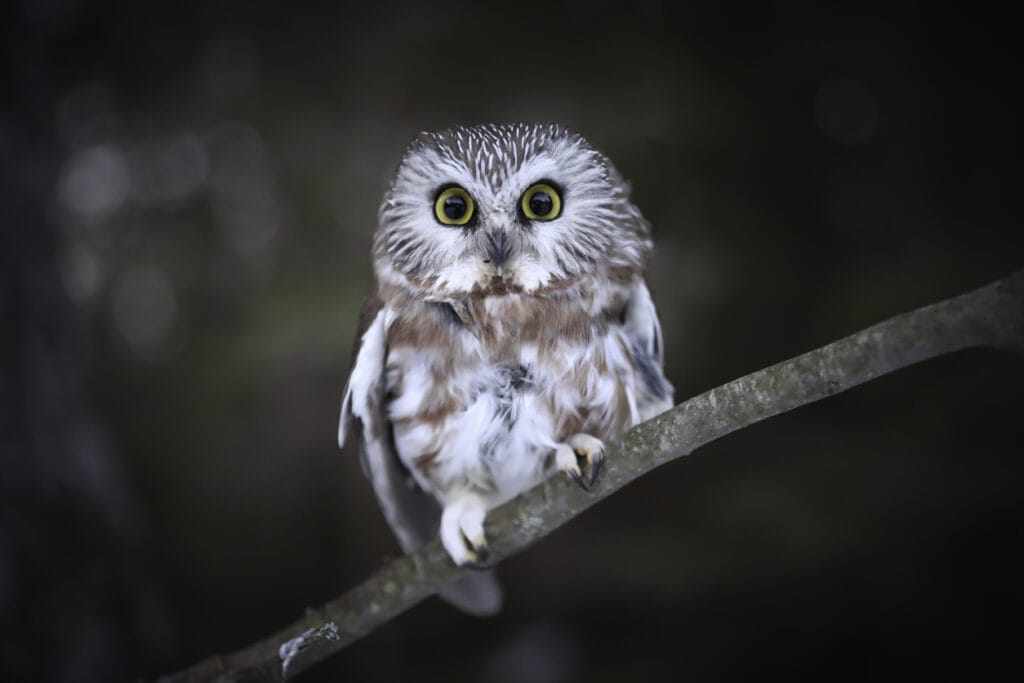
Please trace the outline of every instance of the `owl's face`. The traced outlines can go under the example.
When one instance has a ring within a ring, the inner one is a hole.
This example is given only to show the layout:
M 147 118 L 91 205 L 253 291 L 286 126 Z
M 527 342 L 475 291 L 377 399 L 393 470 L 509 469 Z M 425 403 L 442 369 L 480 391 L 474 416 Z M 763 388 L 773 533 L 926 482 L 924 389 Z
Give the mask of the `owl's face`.
M 436 133 L 423 133 L 408 147 L 380 211 L 380 226 L 375 237 L 375 262 L 378 278 L 428 300 L 444 301 L 472 296 L 498 296 L 511 293 L 539 294 L 564 290 L 586 276 L 599 279 L 611 273 L 640 272 L 650 246 L 646 221 L 628 199 L 628 188 L 609 161 L 579 136 L 555 125 L 512 124 L 456 128 Z

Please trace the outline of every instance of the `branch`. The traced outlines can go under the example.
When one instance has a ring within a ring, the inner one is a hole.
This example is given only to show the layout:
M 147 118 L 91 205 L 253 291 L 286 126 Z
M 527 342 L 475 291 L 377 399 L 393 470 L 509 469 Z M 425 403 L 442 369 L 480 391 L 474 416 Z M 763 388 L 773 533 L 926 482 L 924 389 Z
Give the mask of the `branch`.
M 1012 349 L 1024 355 L 1024 270 L 967 294 L 903 314 L 815 350 L 709 390 L 636 427 L 607 446 L 604 473 L 589 495 L 563 477 L 554 477 L 490 513 L 485 527 L 492 553 L 498 561 L 524 550 L 602 499 L 655 468 L 730 433 L 786 411 L 825 398 L 904 367 L 953 351 L 984 346 Z M 393 561 L 346 594 L 312 611 L 285 629 L 231 655 L 210 657 L 186 670 L 160 679 L 161 683 L 204 681 L 283 681 L 330 656 L 431 595 L 465 571 L 454 566 L 437 539 L 416 552 Z

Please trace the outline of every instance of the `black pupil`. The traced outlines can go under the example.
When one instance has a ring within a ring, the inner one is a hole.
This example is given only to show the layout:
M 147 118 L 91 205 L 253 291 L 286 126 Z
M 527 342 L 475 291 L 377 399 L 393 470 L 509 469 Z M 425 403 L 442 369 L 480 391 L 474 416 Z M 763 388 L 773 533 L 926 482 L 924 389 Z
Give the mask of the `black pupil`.
M 458 195 L 453 195 L 445 198 L 443 206 L 443 211 L 446 217 L 452 220 L 458 220 L 464 217 L 467 211 L 467 204 L 464 198 Z
M 529 206 L 532 212 L 536 215 L 542 217 L 548 216 L 553 211 L 553 203 L 549 194 L 545 191 L 538 191 L 531 196 L 529 202 Z

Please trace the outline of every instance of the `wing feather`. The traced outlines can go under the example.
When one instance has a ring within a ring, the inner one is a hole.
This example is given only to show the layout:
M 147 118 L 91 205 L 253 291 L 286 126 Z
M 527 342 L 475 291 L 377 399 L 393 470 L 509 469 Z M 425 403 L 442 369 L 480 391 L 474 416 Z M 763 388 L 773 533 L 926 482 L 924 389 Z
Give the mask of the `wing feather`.
M 361 316 L 355 358 L 344 395 L 339 423 L 339 445 L 343 445 L 351 433 L 357 433 L 364 470 L 370 480 L 383 513 L 405 552 L 411 552 L 436 536 L 440 517 L 440 509 L 433 497 L 418 488 L 395 450 L 391 424 L 387 416 L 384 375 L 387 353 L 386 336 L 389 312 L 376 298 L 366 301 Z
M 398 456 L 387 411 L 385 392 L 385 371 L 387 359 L 387 330 L 389 323 L 389 311 L 375 297 L 367 301 L 361 314 L 352 367 L 342 403 L 338 434 L 339 446 L 343 446 L 348 437 L 355 432 L 358 436 L 364 472 L 370 480 L 379 504 L 403 551 L 412 552 L 437 536 L 441 510 L 436 500 L 417 486 L 411 475 Z M 500 609 L 502 602 L 501 590 L 491 570 L 462 577 L 439 591 L 443 598 L 467 613 L 482 616 L 493 614 Z
M 627 303 L 624 328 L 636 366 L 638 377 L 638 404 L 641 421 L 649 419 L 673 406 L 674 389 L 664 376 L 663 365 L 664 350 L 661 326 L 653 300 L 647 287 L 643 280 L 638 280 Z

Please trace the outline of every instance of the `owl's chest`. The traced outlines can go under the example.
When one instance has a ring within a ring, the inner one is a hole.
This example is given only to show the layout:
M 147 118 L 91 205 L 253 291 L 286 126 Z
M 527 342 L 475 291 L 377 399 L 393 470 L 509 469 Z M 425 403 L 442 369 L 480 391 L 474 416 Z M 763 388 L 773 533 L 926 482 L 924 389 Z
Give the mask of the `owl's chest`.
M 586 431 L 608 438 L 629 421 L 628 359 L 621 357 L 622 345 L 615 330 L 586 319 L 548 316 L 541 320 L 509 317 L 481 330 L 452 322 L 447 330 L 427 336 L 436 343 L 392 342 L 387 362 L 388 413 L 393 425 L 398 454 L 422 484 L 439 492 L 466 480 L 477 488 L 494 491 L 502 498 L 514 495 L 542 480 L 550 468 L 550 455 L 555 445 L 571 434 Z
M 523 364 L 479 362 L 439 371 L 427 354 L 408 353 L 402 374 L 400 393 L 394 393 L 389 408 L 397 453 L 422 486 L 440 495 L 455 488 L 470 486 L 504 501 L 544 479 L 548 469 L 547 455 L 558 441 L 559 413 L 572 408 L 560 405 L 554 379 L 536 367 Z

